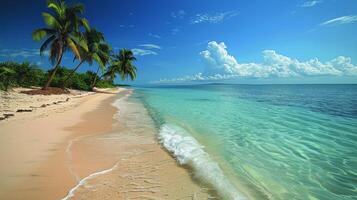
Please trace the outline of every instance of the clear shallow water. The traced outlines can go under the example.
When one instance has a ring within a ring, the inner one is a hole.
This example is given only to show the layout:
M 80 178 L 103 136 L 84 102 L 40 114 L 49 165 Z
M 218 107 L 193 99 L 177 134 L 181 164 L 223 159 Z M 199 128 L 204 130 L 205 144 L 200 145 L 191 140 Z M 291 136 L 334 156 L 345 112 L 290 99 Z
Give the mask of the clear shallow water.
M 148 88 L 138 88 L 135 96 L 143 100 L 157 124 L 159 131 L 158 137 L 166 148 L 175 155 L 180 163 L 190 165 L 197 176 L 209 183 L 218 190 L 228 199 L 327 199 L 357 199 L 357 85 L 266 85 L 262 86 L 242 85 L 197 85 L 195 86 L 179 86 Z

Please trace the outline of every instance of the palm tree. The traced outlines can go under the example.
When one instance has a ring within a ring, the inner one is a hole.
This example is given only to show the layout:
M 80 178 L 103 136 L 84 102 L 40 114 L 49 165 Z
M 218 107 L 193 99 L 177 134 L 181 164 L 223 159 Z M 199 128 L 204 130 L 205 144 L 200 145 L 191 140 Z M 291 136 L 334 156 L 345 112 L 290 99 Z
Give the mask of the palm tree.
M 110 52 L 110 48 L 109 45 L 105 43 L 104 37 L 102 33 L 93 28 L 89 30 L 86 30 L 83 34 L 83 38 L 86 42 L 87 43 L 88 51 L 82 48 L 80 48 L 80 52 L 82 59 L 66 78 L 63 82 L 63 86 L 64 88 L 67 82 L 83 63 L 86 62 L 92 65 L 93 61 L 97 63 L 100 68 L 104 68 L 107 63 L 109 60 L 109 54 L 108 49 Z
M 57 1 L 51 0 L 47 2 L 47 7 L 52 11 L 42 13 L 43 18 L 47 27 L 38 29 L 33 32 L 32 36 L 34 40 L 39 41 L 44 39 L 44 41 L 40 48 L 40 54 L 42 55 L 49 48 L 49 58 L 53 65 L 53 69 L 49 75 L 48 80 L 42 89 L 47 89 L 51 82 L 56 72 L 60 65 L 64 52 L 69 50 L 72 51 L 77 59 L 82 60 L 81 56 L 79 52 L 79 47 L 87 49 L 86 43 L 81 36 L 79 28 L 83 26 L 90 30 L 87 20 L 78 16 L 83 13 L 84 8 L 82 4 L 67 5 L 64 1 Z
M 133 81 L 136 77 L 136 73 L 137 69 L 133 64 L 133 62 L 137 60 L 136 59 L 132 51 L 128 49 L 121 49 L 118 55 L 114 55 L 112 64 L 108 69 L 108 70 L 103 76 L 108 78 L 113 81 L 116 77 L 116 74 L 119 74 L 122 80 L 125 80 L 129 78 Z
M 93 80 L 91 87 L 93 90 L 93 88 L 96 84 L 99 71 L 100 70 L 101 70 L 103 75 L 105 70 L 105 69 L 108 63 L 109 64 L 111 60 L 110 54 L 111 56 L 112 50 L 109 44 L 105 43 L 101 43 L 99 46 L 100 51 L 101 49 L 101 54 L 100 59 L 101 57 L 102 63 L 104 65 L 98 65 L 98 67 Z

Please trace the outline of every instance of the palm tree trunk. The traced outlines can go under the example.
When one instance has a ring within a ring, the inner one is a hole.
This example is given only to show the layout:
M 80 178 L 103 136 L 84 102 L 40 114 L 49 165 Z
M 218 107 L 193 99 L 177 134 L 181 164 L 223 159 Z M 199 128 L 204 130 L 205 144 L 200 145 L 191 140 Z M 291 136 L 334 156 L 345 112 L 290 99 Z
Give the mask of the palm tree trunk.
M 56 72 L 59 67 L 59 65 L 61 62 L 63 54 L 63 48 L 61 47 L 59 54 L 60 54 L 58 59 L 54 67 L 52 68 L 54 69 L 51 73 L 45 85 L 42 89 L 45 90 L 47 89 L 52 81 L 52 79 L 53 79 Z
M 93 89 L 96 83 L 98 74 L 100 67 L 99 65 L 96 73 L 96 76 L 95 76 L 91 86 L 92 90 Z M 99 79 L 100 79 L 100 78 L 99 77 Z
M 73 75 L 79 67 L 83 64 L 84 60 L 84 58 L 76 67 L 76 68 L 71 71 L 71 72 L 62 83 L 62 88 L 66 88 L 65 87 L 68 81 Z

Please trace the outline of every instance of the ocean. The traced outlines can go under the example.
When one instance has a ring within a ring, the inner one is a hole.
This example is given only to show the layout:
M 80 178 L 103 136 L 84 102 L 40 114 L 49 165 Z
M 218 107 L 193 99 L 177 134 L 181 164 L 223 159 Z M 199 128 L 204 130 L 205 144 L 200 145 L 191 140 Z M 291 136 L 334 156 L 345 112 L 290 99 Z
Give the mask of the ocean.
M 156 123 L 158 141 L 177 159 L 180 164 L 187 166 L 192 172 L 194 178 L 214 188 L 224 199 L 250 199 L 259 200 L 264 199 L 339 200 L 357 199 L 357 85 L 248 85 L 209 84 L 199 85 L 137 87 L 132 97 L 141 100 Z

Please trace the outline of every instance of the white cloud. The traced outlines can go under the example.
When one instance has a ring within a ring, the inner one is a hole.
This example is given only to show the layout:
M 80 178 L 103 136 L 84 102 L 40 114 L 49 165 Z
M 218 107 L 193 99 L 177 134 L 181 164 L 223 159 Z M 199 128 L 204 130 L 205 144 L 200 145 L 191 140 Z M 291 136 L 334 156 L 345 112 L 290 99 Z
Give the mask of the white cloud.
M 9 52 L 13 50 L 8 49 L 1 49 L 0 52 L 4 53 L 5 52 Z
M 132 50 L 134 54 L 135 55 L 139 56 L 152 55 L 157 55 L 158 53 L 153 50 L 159 50 L 162 48 L 158 45 L 154 44 L 142 44 L 137 46 L 143 47 L 146 49 L 136 48 L 132 49 Z
M 172 35 L 176 35 L 180 30 L 180 28 L 178 27 L 174 28 L 171 30 Z
M 177 10 L 179 11 L 172 12 L 171 15 L 173 18 L 183 19 L 185 17 L 186 13 L 184 10 Z
M 153 44 L 142 44 L 138 46 L 144 47 L 148 49 L 161 49 L 161 47 L 157 45 Z
M 324 22 L 319 25 L 323 26 L 330 26 L 344 24 L 354 23 L 357 22 L 357 15 L 347 15 L 349 16 L 344 16 L 329 20 Z
M 0 50 L 0 57 L 9 57 L 13 58 L 18 57 L 28 58 L 31 57 L 40 56 L 40 52 L 39 49 L 28 49 L 24 48 L 22 49 L 4 49 Z M 47 51 L 46 51 L 42 54 L 47 55 L 50 53 Z
M 239 76 L 231 74 L 229 75 L 227 74 L 223 75 L 219 74 L 211 75 L 203 75 L 203 73 L 197 73 L 197 74 L 178 78 L 168 79 L 161 79 L 158 81 L 154 81 L 151 83 L 178 83 L 182 82 L 199 81 L 211 81 L 226 80 L 236 78 L 240 77 Z
M 127 25 L 121 24 L 120 23 L 119 28 L 135 28 L 135 25 L 131 24 L 132 25 Z
M 152 37 L 159 39 L 161 38 L 161 36 L 156 34 L 149 33 L 149 36 Z
M 323 76 L 357 76 L 357 66 L 351 63 L 351 58 L 342 56 L 340 56 L 328 62 L 321 62 L 316 58 L 305 61 L 301 61 L 279 54 L 273 50 L 264 50 L 263 53 L 264 63 L 239 63 L 234 56 L 230 55 L 227 50 L 227 46 L 223 42 L 219 43 L 212 41 L 208 43 L 207 49 L 199 53 L 207 64 L 203 73 L 199 73 L 195 75 L 172 79 L 163 79 L 157 82 L 160 83 L 168 83 L 175 82 L 196 81 L 221 80 L 238 78 L 242 77 L 251 78 L 290 77 Z
M 192 24 L 206 23 L 210 23 L 214 24 L 222 22 L 225 20 L 229 19 L 237 15 L 238 15 L 238 13 L 234 11 L 228 11 L 230 12 L 226 12 L 211 14 L 197 14 L 191 21 Z
M 132 53 L 133 51 L 134 55 L 140 56 L 151 55 L 156 55 L 158 54 L 154 51 L 145 49 L 134 48 L 133 50 L 132 48 Z
M 301 7 L 312 7 L 320 3 L 322 3 L 322 0 L 315 0 L 311 1 L 307 1 L 302 4 Z

